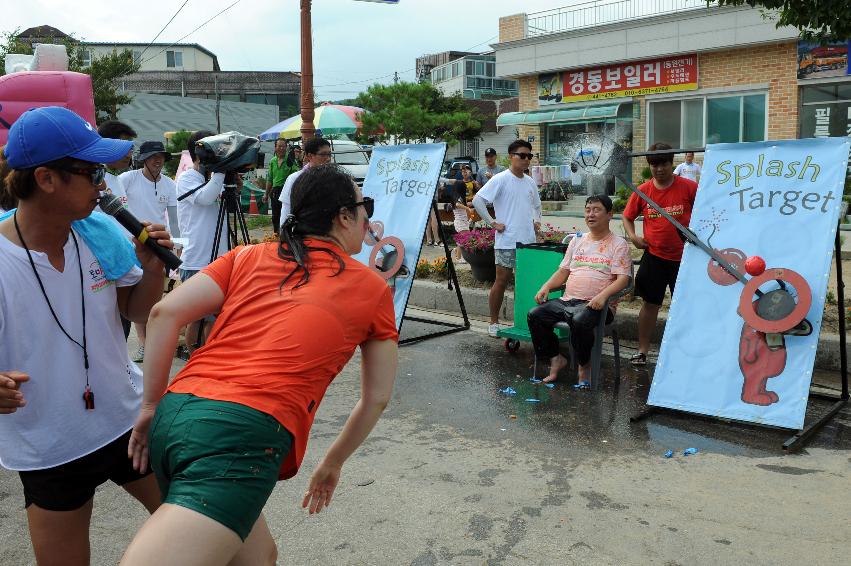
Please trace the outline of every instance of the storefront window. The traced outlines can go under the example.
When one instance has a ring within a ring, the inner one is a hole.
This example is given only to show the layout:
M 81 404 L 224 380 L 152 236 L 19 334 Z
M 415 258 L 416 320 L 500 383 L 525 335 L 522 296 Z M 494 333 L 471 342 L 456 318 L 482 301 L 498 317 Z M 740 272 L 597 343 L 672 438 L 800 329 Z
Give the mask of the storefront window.
M 766 113 L 766 99 L 764 94 L 742 96 L 705 97 L 694 97 L 678 100 L 664 100 L 656 102 L 648 102 L 649 129 L 648 134 L 648 144 L 662 142 L 670 144 L 673 148 L 696 148 L 711 143 L 755 141 L 765 140 Z
M 545 158 L 543 170 L 532 175 L 541 174 L 540 185 L 547 185 L 558 201 L 562 192 L 571 192 L 583 194 L 614 194 L 616 184 L 614 174 L 625 173 L 631 168 L 628 155 L 632 147 L 632 121 L 625 116 L 631 116 L 632 104 L 624 105 L 624 114 L 620 113 L 617 119 L 607 119 L 596 121 L 570 122 L 546 126 Z M 572 164 L 576 170 L 572 171 Z
M 800 117 L 800 138 L 836 136 L 851 136 L 851 82 L 848 83 L 808 86 L 802 88 L 802 105 Z
M 744 96 L 742 100 L 743 114 L 742 141 L 761 141 L 765 139 L 765 99 L 764 95 Z
M 683 100 L 683 113 L 684 123 L 682 129 L 683 135 L 681 147 L 699 147 L 703 145 L 703 99 L 694 100 Z
M 734 143 L 740 141 L 740 111 L 741 101 L 740 97 L 726 97 L 724 98 L 707 99 L 707 128 L 706 143 Z

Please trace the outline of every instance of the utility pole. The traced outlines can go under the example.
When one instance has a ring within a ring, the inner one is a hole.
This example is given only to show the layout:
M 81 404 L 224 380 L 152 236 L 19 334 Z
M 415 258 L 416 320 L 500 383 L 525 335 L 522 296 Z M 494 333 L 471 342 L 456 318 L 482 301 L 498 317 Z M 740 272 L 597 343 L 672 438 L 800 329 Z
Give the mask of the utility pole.
M 312 60 L 311 0 L 301 0 L 300 4 L 301 10 L 301 112 L 302 125 L 300 129 L 303 143 L 315 136 L 314 115 L 313 71 Z
M 399 81 L 399 77 L 398 72 L 394 72 L 394 85 L 398 84 Z

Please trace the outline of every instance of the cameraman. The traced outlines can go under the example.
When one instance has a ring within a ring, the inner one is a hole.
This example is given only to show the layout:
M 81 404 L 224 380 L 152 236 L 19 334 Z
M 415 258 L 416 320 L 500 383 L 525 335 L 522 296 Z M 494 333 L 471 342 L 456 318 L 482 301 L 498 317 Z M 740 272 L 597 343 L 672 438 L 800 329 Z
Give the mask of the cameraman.
M 180 281 L 184 282 L 209 264 L 212 256 L 221 199 L 224 188 L 225 173 L 204 174 L 196 151 L 197 142 L 203 138 L 215 135 L 212 131 L 201 130 L 192 134 L 188 141 L 188 151 L 194 165 L 177 178 L 177 197 L 192 193 L 178 201 L 177 214 L 182 236 L 187 241 L 181 256 L 183 263 L 180 268 Z M 192 322 L 188 325 L 185 335 L 186 346 L 191 353 L 199 345 L 199 326 L 203 322 L 204 326 L 202 335 L 205 340 L 212 323 L 213 317 L 208 317 L 201 321 Z M 218 247 L 215 252 L 216 258 L 227 252 L 228 227 L 224 222 L 220 229 Z

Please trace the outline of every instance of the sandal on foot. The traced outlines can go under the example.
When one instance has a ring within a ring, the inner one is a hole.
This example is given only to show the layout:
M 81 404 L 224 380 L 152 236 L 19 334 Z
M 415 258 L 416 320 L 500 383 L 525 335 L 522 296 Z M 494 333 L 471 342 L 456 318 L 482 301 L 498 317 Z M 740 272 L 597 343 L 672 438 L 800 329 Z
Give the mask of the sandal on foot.
M 580 390 L 589 389 L 590 385 L 589 381 L 585 380 L 586 381 L 580 381 L 572 387 L 576 390 Z
M 645 366 L 647 363 L 647 359 L 646 354 L 638 352 L 629 359 L 632 366 Z

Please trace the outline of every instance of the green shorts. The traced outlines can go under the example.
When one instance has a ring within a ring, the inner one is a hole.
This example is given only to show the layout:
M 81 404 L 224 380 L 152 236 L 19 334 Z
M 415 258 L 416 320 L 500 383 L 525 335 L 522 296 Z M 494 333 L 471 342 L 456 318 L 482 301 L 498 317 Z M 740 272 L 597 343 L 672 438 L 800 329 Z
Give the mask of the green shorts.
M 162 501 L 196 511 L 215 520 L 237 533 L 244 542 L 251 531 L 276 483 L 280 465 L 292 446 L 293 436 L 270 415 L 236 403 L 211 400 L 188 394 L 167 393 L 160 402 L 153 421 L 150 436 L 150 458 L 162 495 Z

